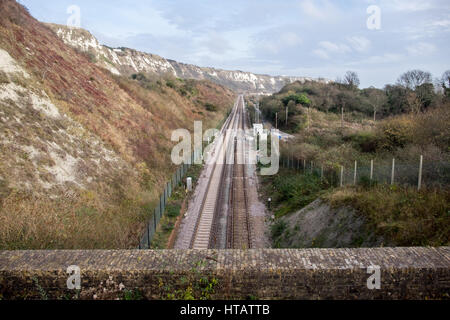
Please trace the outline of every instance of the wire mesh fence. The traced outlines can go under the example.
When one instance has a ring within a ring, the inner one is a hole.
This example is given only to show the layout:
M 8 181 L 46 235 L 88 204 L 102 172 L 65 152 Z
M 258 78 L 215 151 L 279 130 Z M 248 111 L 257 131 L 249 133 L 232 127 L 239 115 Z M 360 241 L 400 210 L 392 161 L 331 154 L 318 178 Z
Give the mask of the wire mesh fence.
M 422 156 L 418 156 L 416 161 L 392 159 L 373 161 L 356 161 L 352 164 L 343 165 L 329 166 L 309 160 L 296 158 L 293 156 L 284 156 L 280 158 L 280 167 L 303 172 L 309 172 L 320 176 L 328 181 L 333 186 L 359 185 L 362 184 L 389 184 L 415 186 L 419 189 L 426 187 L 430 188 L 445 188 L 450 186 L 450 163 L 446 161 L 427 160 Z
M 149 221 L 148 221 L 139 245 L 139 249 L 149 249 L 151 245 L 152 240 L 156 232 L 157 227 L 160 221 L 164 214 L 168 200 L 172 194 L 174 189 L 181 184 L 187 172 L 193 163 L 198 163 L 201 158 L 201 153 L 197 150 L 191 153 L 191 158 L 189 163 L 180 165 L 177 169 L 173 174 L 171 179 L 166 183 L 164 189 L 160 195 L 158 203 L 154 209 Z

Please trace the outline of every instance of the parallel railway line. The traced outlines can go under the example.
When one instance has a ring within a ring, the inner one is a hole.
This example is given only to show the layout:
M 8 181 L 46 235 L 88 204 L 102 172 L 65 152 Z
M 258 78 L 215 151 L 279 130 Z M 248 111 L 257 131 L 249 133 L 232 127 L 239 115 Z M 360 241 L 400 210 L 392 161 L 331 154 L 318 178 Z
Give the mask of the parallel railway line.
M 218 212 L 221 208 L 221 201 L 223 201 L 221 194 L 222 188 L 230 187 L 230 193 L 227 216 L 226 247 L 231 248 L 242 249 L 251 248 L 251 231 L 247 199 L 245 153 L 246 142 L 244 130 L 246 129 L 246 114 L 244 110 L 244 101 L 241 95 L 237 101 L 230 116 L 223 127 L 219 139 L 214 141 L 215 145 L 209 159 L 214 167 L 209 178 L 207 187 L 190 245 L 191 249 L 205 249 L 210 248 L 216 244 L 217 221 Z M 225 172 L 231 161 L 232 169 L 232 179 L 231 186 L 227 186 L 225 179 Z

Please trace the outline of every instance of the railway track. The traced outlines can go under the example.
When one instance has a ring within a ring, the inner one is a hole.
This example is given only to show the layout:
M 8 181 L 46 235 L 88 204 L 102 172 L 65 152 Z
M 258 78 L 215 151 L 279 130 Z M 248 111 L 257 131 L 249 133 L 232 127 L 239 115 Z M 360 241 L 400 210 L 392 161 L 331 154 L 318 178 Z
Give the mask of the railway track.
M 223 199 L 221 189 L 226 187 L 230 187 L 230 195 L 227 215 L 226 238 L 226 246 L 230 248 L 243 249 L 251 247 L 250 227 L 248 210 L 246 186 L 245 149 L 245 142 L 246 114 L 244 110 L 244 101 L 241 95 L 235 105 L 232 113 L 223 127 L 219 138 L 213 142 L 216 143 L 210 156 L 213 166 L 208 182 L 207 189 L 202 204 L 193 235 L 191 241 L 190 248 L 195 249 L 206 249 L 215 246 L 216 241 L 215 234 L 218 228 L 217 223 L 218 212 L 221 208 L 221 202 Z M 225 180 L 225 171 L 231 162 L 233 175 L 231 185 L 227 186 Z
M 233 176 L 231 190 L 231 211 L 229 215 L 230 219 L 228 231 L 228 248 L 239 249 L 247 249 L 251 247 L 250 222 L 248 211 L 246 166 L 245 162 L 246 138 L 245 140 L 246 118 L 243 107 L 240 110 L 239 129 L 241 129 L 235 138 L 234 151 Z

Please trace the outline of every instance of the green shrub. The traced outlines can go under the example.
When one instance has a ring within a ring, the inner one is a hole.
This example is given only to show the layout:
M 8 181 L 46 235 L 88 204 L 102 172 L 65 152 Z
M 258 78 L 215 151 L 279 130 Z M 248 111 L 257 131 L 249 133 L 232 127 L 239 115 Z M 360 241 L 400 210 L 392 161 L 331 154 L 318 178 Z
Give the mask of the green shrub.
M 304 94 L 290 94 L 282 99 L 283 104 L 286 106 L 287 106 L 290 101 L 292 101 L 296 104 L 301 104 L 305 106 L 309 106 L 311 104 L 311 100 Z
M 411 118 L 405 116 L 401 116 L 403 117 L 393 118 L 384 122 L 380 127 L 381 134 L 382 138 L 380 142 L 382 147 L 388 150 L 392 150 L 396 148 L 402 148 L 412 141 L 414 132 L 414 124 Z
M 205 103 L 205 107 L 207 111 L 213 112 L 217 111 L 217 107 L 214 105 L 210 103 Z
M 273 178 L 267 178 L 273 180 L 269 184 L 273 186 L 273 191 L 266 195 L 272 197 L 272 203 L 276 209 L 275 216 L 280 217 L 290 212 L 301 209 L 315 200 L 319 197 L 323 190 L 329 187 L 325 181 L 321 181 L 320 176 L 314 173 L 300 174 L 293 174 L 292 171 L 283 170 Z
M 171 88 L 174 89 L 176 87 L 175 83 L 171 80 L 166 80 L 166 85 Z
M 181 207 L 180 205 L 176 203 L 177 204 L 168 204 L 166 208 L 167 214 L 168 216 L 172 218 L 177 217 L 180 213 Z
M 133 301 L 138 300 L 142 300 L 143 298 L 142 293 L 137 289 L 133 289 L 135 290 L 124 290 L 123 297 L 123 299 L 128 301 L 129 300 Z
M 379 183 L 375 180 L 370 180 L 370 177 L 366 176 L 361 176 L 359 180 L 359 184 L 362 188 L 366 188 L 366 189 L 377 185 Z
M 354 146 L 362 152 L 367 153 L 374 153 L 377 151 L 379 143 L 379 139 L 377 135 L 371 132 L 363 131 L 355 134 L 353 134 L 349 137 L 348 138 L 344 138 L 344 140 L 349 140 L 353 142 Z
M 98 62 L 97 61 L 96 55 L 94 53 L 90 52 L 86 52 L 85 55 L 89 61 L 89 62 L 94 63 Z
M 286 229 L 287 228 L 287 224 L 286 222 L 282 220 L 278 220 L 275 224 L 272 225 L 271 230 L 271 234 L 273 239 L 276 239 L 280 237 Z

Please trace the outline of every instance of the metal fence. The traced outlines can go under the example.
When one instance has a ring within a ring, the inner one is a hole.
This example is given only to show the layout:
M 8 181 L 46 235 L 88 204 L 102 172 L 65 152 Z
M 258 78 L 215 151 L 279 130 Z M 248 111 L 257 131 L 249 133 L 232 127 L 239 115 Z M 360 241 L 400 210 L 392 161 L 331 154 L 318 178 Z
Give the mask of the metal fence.
M 444 188 L 450 186 L 450 163 L 447 161 L 425 160 L 423 156 L 418 156 L 416 161 L 404 161 L 393 158 L 381 161 L 356 161 L 352 164 L 342 165 L 328 166 L 309 160 L 296 158 L 293 156 L 285 156 L 280 158 L 280 167 L 286 168 L 303 172 L 310 172 L 318 175 L 329 182 L 333 186 L 357 185 L 362 184 L 383 184 L 416 186 L 418 190 L 424 187 Z
M 197 151 L 193 151 L 191 155 L 191 159 L 190 163 L 181 165 L 172 176 L 172 178 L 165 184 L 164 189 L 159 198 L 159 201 L 156 207 L 154 208 L 153 213 L 147 224 L 146 228 L 142 237 L 139 245 L 139 249 L 149 249 L 151 245 L 152 240 L 156 232 L 157 227 L 160 221 L 164 214 L 168 200 L 171 196 L 173 191 L 176 187 L 182 183 L 182 180 L 193 163 L 196 163 L 201 157 L 201 152 Z

